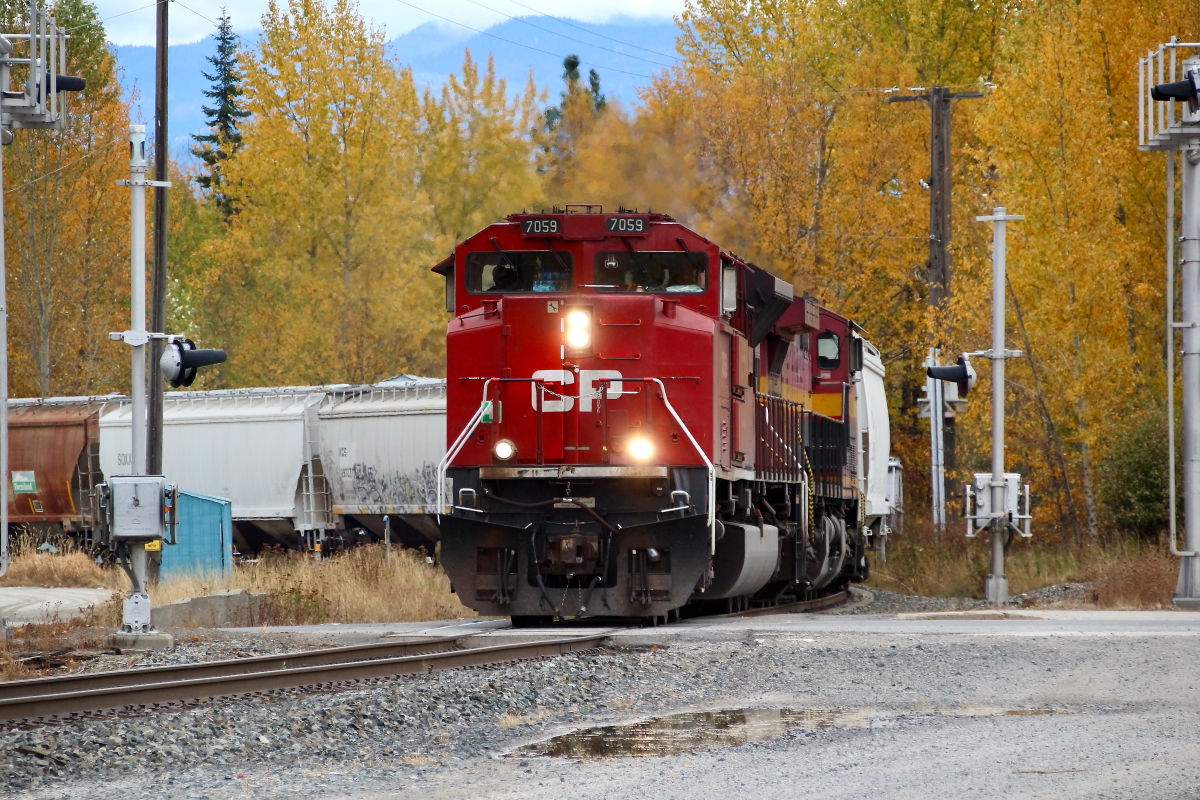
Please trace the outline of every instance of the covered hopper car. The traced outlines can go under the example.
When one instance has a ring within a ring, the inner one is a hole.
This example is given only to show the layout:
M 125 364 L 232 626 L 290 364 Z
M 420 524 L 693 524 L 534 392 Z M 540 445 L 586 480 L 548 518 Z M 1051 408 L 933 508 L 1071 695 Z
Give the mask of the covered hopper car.
M 512 215 L 461 242 L 434 271 L 444 276 L 450 321 L 447 330 L 447 453 L 439 467 L 443 563 L 462 602 L 483 614 L 511 616 L 517 624 L 555 617 L 613 616 L 664 619 L 695 609 L 733 609 L 817 596 L 866 578 L 872 538 L 886 533 L 879 488 L 887 478 L 888 422 L 881 361 L 853 323 L 807 297 L 794 298 L 792 286 L 664 215 L 584 206 L 549 213 Z
M 445 445 L 445 403 L 444 380 L 404 377 L 377 384 L 274 388 L 166 393 L 164 407 L 164 473 L 182 489 L 231 500 L 235 544 L 243 554 L 267 547 L 318 550 L 380 539 L 388 516 L 394 542 L 432 550 L 437 541 L 434 476 Z M 10 520 L 46 534 L 63 532 L 89 544 L 95 523 L 94 488 L 108 476 L 130 473 L 130 402 L 126 396 L 10 401 L 12 482 L 9 486 Z
M 10 523 L 44 535 L 65 533 L 79 538 L 82 544 L 89 544 L 95 518 L 92 497 L 95 486 L 103 480 L 99 457 L 99 418 L 106 402 L 102 397 L 71 397 L 63 398 L 10 400 L 8 417 L 10 482 L 6 491 Z

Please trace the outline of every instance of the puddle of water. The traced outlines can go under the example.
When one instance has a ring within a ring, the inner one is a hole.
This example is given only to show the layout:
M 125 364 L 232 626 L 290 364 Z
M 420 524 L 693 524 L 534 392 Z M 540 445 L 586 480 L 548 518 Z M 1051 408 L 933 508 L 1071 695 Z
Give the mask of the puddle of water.
M 571 732 L 520 747 L 510 753 L 510 757 L 562 757 L 579 760 L 634 756 L 659 756 L 679 754 L 697 750 L 773 740 L 795 729 L 814 730 L 881 727 L 898 724 L 896 718 L 865 709 L 850 710 L 792 709 L 744 709 L 722 710 L 679 713 L 626 724 L 595 727 Z M 1047 715 L 1065 713 L 1054 709 L 977 709 L 921 714 L 914 717 L 947 716 L 992 716 L 998 714 L 1017 716 Z
M 871 723 L 859 713 L 823 710 L 757 709 L 735 709 L 674 714 L 628 724 L 590 728 L 561 735 L 548 740 L 526 745 L 513 752 L 514 756 L 541 756 L 589 759 L 628 756 L 658 756 L 685 753 L 693 750 L 772 740 L 793 729 L 824 729 L 867 726 Z

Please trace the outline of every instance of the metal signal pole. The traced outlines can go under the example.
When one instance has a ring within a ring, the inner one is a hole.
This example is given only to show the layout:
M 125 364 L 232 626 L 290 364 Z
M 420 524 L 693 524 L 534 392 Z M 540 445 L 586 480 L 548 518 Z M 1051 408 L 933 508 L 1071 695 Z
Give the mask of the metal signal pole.
M 928 260 L 929 304 L 934 309 L 942 307 L 952 294 L 952 265 L 950 253 L 952 209 L 951 102 L 961 99 L 983 98 L 984 92 L 952 92 L 948 87 L 934 86 L 927 93 L 887 98 L 886 103 L 924 101 L 929 105 L 931 113 L 930 176 L 929 189 L 930 197 L 929 252 Z M 946 417 L 942 408 L 943 420 L 941 435 L 943 480 L 940 494 L 944 497 L 952 493 L 944 472 L 956 468 L 955 421 L 954 416 Z
M 976 217 L 977 221 L 993 223 L 993 321 L 991 360 L 992 365 L 992 465 L 990 501 L 992 542 L 992 571 L 985 583 L 985 595 L 987 602 L 1001 606 L 1008 600 L 1008 583 L 1004 570 L 1004 545 L 1011 522 L 1008 516 L 1007 488 L 1004 464 L 1005 392 L 1005 360 L 1017 354 L 1005 348 L 1006 234 L 1006 222 L 1024 220 L 1023 216 L 1007 214 L 1004 207 L 996 207 L 993 215 Z
M 1139 62 L 1138 133 L 1140 151 L 1163 150 L 1167 155 L 1166 313 L 1168 418 L 1168 472 L 1170 483 L 1169 552 L 1182 560 L 1173 601 L 1180 608 L 1200 609 L 1200 43 L 1181 43 L 1173 37 L 1170 43 L 1160 45 Z M 1182 487 L 1184 510 L 1184 550 L 1177 548 L 1174 479 L 1174 353 L 1176 328 L 1182 330 L 1183 477 Z M 1180 150 L 1182 208 L 1179 234 L 1181 260 L 1176 264 L 1174 246 L 1174 150 Z M 1174 271 L 1178 267 L 1182 273 L 1181 322 L 1174 321 Z M 1177 56 L 1189 54 L 1180 64 Z
M 168 1 L 160 0 L 157 4 L 156 27 L 156 66 L 154 146 L 155 180 L 161 184 L 167 182 L 169 153 L 167 100 L 168 86 Z M 154 187 L 153 244 L 153 272 L 151 286 L 150 330 L 155 333 L 166 333 L 166 304 L 168 213 L 168 189 L 164 184 Z M 147 431 L 147 469 L 150 474 L 162 474 L 163 404 L 163 381 L 159 366 L 164 342 L 160 338 L 150 341 L 149 384 Z

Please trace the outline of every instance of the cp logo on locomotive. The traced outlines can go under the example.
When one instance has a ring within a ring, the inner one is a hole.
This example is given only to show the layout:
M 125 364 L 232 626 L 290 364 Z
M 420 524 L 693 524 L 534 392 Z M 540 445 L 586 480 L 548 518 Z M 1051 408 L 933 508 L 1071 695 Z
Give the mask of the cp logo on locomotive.
M 598 381 L 609 380 L 607 394 L 608 400 L 620 397 L 622 393 L 622 374 L 615 370 L 579 370 L 579 393 L 577 397 L 547 386 L 547 395 L 543 398 L 542 411 L 546 413 L 560 413 L 572 410 L 576 399 L 579 399 L 579 412 L 592 412 L 594 400 L 599 398 Z M 546 384 L 559 384 L 560 389 L 575 383 L 575 373 L 570 370 L 538 370 L 533 373 L 532 379 L 540 379 Z M 536 383 L 531 383 L 531 407 L 536 411 L 538 400 Z

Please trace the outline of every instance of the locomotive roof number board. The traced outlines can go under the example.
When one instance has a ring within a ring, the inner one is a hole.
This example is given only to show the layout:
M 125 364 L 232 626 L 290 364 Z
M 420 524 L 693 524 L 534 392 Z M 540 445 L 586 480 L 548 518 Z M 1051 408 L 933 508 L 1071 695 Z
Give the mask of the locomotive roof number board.
M 645 236 L 649 234 L 651 226 L 651 217 L 645 214 L 620 214 L 616 215 L 595 215 L 527 216 L 519 220 L 521 233 L 526 236 L 537 237 L 556 237 L 570 239 L 599 239 L 608 236 Z M 596 223 L 602 222 L 602 227 Z

